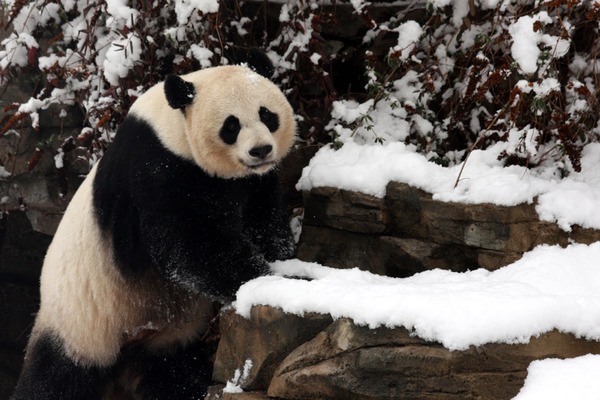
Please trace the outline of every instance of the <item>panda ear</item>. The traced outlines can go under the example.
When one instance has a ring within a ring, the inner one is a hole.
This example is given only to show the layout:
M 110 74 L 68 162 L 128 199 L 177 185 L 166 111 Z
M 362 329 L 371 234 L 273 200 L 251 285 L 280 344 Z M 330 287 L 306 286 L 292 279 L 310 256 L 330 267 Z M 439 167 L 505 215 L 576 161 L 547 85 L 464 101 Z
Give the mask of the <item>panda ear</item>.
M 170 106 L 175 109 L 183 109 L 192 104 L 196 93 L 194 84 L 184 80 L 180 77 L 176 75 L 168 75 L 164 83 L 164 89 L 167 101 Z
M 245 63 L 253 70 L 257 73 L 268 79 L 272 79 L 274 72 L 274 67 L 268 56 L 261 50 L 257 48 L 250 48 L 232 47 L 227 49 L 225 53 L 226 56 L 232 64 L 240 64 Z

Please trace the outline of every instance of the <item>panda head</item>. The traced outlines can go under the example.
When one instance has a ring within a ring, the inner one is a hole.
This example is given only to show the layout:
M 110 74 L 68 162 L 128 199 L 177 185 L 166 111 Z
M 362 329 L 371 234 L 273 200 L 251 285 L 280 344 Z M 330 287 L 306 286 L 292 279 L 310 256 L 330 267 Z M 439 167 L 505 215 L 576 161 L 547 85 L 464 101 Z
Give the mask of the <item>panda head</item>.
M 222 178 L 237 178 L 255 174 L 262 174 L 272 169 L 289 151 L 295 140 L 296 128 L 293 111 L 287 100 L 277 86 L 264 77 L 243 66 L 222 66 L 203 70 L 180 77 L 173 75 L 169 76 L 164 83 L 164 95 L 170 108 L 178 110 L 179 118 L 183 118 L 185 141 L 191 157 L 208 174 Z

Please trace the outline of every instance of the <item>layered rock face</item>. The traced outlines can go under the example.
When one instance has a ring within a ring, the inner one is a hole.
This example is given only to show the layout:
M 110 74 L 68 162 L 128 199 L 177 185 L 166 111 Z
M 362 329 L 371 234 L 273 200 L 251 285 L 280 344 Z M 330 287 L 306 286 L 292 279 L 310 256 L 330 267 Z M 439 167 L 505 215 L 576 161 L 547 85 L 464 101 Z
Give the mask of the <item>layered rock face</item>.
M 421 271 L 436 268 L 460 271 L 481 268 L 493 270 L 519 259 L 523 253 L 541 244 L 556 244 L 565 245 L 571 241 L 588 244 L 600 240 L 600 232 L 575 226 L 568 234 L 553 223 L 540 221 L 532 203 L 508 207 L 485 204 L 470 204 L 448 203 L 433 200 L 430 194 L 402 183 L 393 182 L 388 185 L 386 197 L 382 199 L 358 193 L 332 188 L 317 188 L 304 194 L 305 213 L 303 230 L 298 249 L 298 258 L 305 261 L 315 261 L 324 265 L 342 268 L 357 267 L 379 274 L 396 277 L 405 277 Z
M 222 338 L 216 358 L 214 380 L 223 382 L 233 379 L 236 369 L 240 370 L 248 359 L 254 362 L 247 377 L 239 385 L 245 393 L 210 394 L 206 399 L 266 399 L 271 397 L 285 399 L 408 399 L 422 400 L 510 399 L 518 393 L 526 376 L 527 367 L 531 361 L 550 357 L 567 358 L 600 352 L 600 343 L 588 341 L 555 331 L 534 338 L 527 344 L 488 344 L 463 351 L 450 351 L 437 343 L 424 341 L 403 328 L 390 329 L 386 328 L 372 329 L 355 325 L 349 318 L 332 321 L 329 316 L 313 314 L 302 317 L 286 314 L 275 308 L 264 306 L 255 306 L 249 320 L 230 311 L 221 317 Z

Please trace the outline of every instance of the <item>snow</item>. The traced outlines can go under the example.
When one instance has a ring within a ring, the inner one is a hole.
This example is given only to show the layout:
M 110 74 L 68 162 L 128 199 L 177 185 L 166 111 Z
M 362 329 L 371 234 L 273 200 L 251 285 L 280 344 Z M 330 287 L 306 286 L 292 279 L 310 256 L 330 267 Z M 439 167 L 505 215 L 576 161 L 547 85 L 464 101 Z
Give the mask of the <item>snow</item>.
M 522 16 L 508 29 L 513 39 L 511 50 L 513 57 L 518 63 L 522 70 L 526 73 L 534 73 L 537 69 L 537 62 L 540 52 L 537 44 L 541 41 L 542 33 L 538 31 L 534 31 L 534 22 L 542 20 L 548 22 L 545 18 L 534 18 L 530 16 Z M 547 13 L 543 13 L 545 17 L 549 19 Z
M 205 47 L 196 44 L 192 44 L 189 50 L 193 57 L 199 61 L 202 68 L 211 67 L 212 63 L 210 59 L 213 55 L 213 52 Z
M 533 74 L 537 71 L 541 50 L 538 46 L 540 44 L 550 47 L 554 57 L 559 58 L 565 55 L 569 49 L 569 42 L 561 38 L 541 33 L 540 29 L 535 30 L 535 23 L 542 23 L 551 24 L 553 21 L 547 12 L 543 11 L 533 16 L 522 16 L 513 24 L 509 28 L 509 32 L 513 40 L 511 48 L 511 52 L 515 60 L 519 65 L 522 71 L 529 74 Z
M 562 400 L 566 399 L 589 400 L 600 400 L 600 381 L 598 377 L 600 373 L 600 355 L 588 355 L 566 360 L 556 359 L 537 360 L 531 363 L 528 369 L 528 374 L 524 386 L 519 393 L 513 400 Z
M 253 364 L 252 360 L 247 359 L 244 364 L 242 370 L 238 369 L 235 370 L 232 380 L 227 381 L 222 393 L 242 393 L 243 391 L 242 387 L 247 379 Z
M 353 100 L 342 100 L 333 102 L 332 107 L 331 115 L 333 119 L 337 119 L 341 120 L 346 123 L 351 123 L 356 121 L 362 116 L 366 115 L 370 110 L 374 103 L 374 99 L 371 99 L 366 102 L 361 104 Z
M 178 23 L 182 25 L 186 24 L 194 11 L 199 11 L 205 14 L 209 13 L 213 13 L 217 12 L 219 8 L 219 4 L 217 0 L 175 0 L 175 10 L 177 17 Z
M 54 160 L 56 169 L 62 169 L 64 166 L 64 152 L 62 148 L 59 148 L 57 153 L 54 157 Z
M 0 179 L 5 179 L 10 177 L 13 175 L 8 171 L 6 170 L 5 166 L 1 165 L 0 166 Z M 1 205 L 1 201 L 0 203 Z
M 537 201 L 536 209 L 541 220 L 558 223 L 563 230 L 570 231 L 572 225 L 578 224 L 586 228 L 600 229 L 600 214 L 597 210 L 600 199 L 600 152 L 600 143 L 592 143 L 586 146 L 582 153 L 582 172 L 574 172 L 564 179 L 559 179 L 558 166 L 534 170 L 519 166 L 504 167 L 498 157 L 501 152 L 507 150 L 519 138 L 511 138 L 506 142 L 497 143 L 485 151 L 476 150 L 471 153 L 462 172 L 458 185 L 454 187 L 461 170 L 462 164 L 451 167 L 443 167 L 427 160 L 425 156 L 414 152 L 412 147 L 396 142 L 385 145 L 374 144 L 360 145 L 349 140 L 338 151 L 330 147 L 323 147 L 304 170 L 296 188 L 300 190 L 309 190 L 314 187 L 330 186 L 360 192 L 381 198 L 385 196 L 387 184 L 392 181 L 403 182 L 431 193 L 435 200 L 472 204 L 487 203 L 509 206 Z M 537 132 L 531 130 L 524 144 L 531 143 Z M 353 105 L 348 115 L 353 119 L 358 113 Z M 574 197 L 578 207 L 573 207 Z
M 399 59 L 405 61 L 414 49 L 415 48 L 415 44 L 423 33 L 420 24 L 414 21 L 408 21 L 401 24 L 393 30 L 399 33 L 397 45 L 391 48 L 389 52 L 399 52 L 400 54 Z
M 313 53 L 310 57 L 311 62 L 315 65 L 317 65 L 319 64 L 319 60 L 323 57 L 321 55 L 317 53 Z
M 128 0 L 107 0 L 106 5 L 106 9 L 107 13 L 117 20 L 121 20 L 126 26 L 131 28 L 135 23 L 136 20 L 139 15 L 139 12 L 128 6 L 127 7 Z
M 130 33 L 125 38 L 113 41 L 105 56 L 106 58 L 103 63 L 104 69 L 104 76 L 111 85 L 118 86 L 120 78 L 124 78 L 129 74 L 129 70 L 133 68 L 140 59 L 142 52 L 141 39 L 134 34 Z
M 3 49 L 0 52 L 0 68 L 5 70 L 8 66 L 13 65 L 23 67 L 28 64 L 28 49 L 34 48 L 38 48 L 37 42 L 29 33 L 22 32 L 17 35 L 16 33 L 12 33 L 0 43 Z
M 282 261 L 271 264 L 275 275 L 262 277 L 246 283 L 238 291 L 235 306 L 238 314 L 248 317 L 253 305 L 268 305 L 281 308 L 284 312 L 301 315 L 308 312 L 329 314 L 334 318 L 350 317 L 355 323 L 373 328 L 382 327 L 404 327 L 423 339 L 440 343 L 450 350 L 460 350 L 488 343 L 527 343 L 529 339 L 555 329 L 592 340 L 600 340 L 600 272 L 597 261 L 600 257 L 600 242 L 591 245 L 573 244 L 564 249 L 557 246 L 541 246 L 524 255 L 521 260 L 493 272 L 482 269 L 461 273 L 437 269 L 416 274 L 407 278 L 393 278 L 376 275 L 357 269 L 336 269 L 297 260 Z

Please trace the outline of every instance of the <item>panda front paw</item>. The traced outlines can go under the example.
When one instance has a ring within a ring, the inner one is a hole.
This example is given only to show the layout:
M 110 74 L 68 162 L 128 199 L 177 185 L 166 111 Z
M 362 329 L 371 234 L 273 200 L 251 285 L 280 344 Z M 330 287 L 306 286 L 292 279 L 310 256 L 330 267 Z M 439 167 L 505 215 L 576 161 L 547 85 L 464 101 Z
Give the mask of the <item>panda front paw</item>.
M 292 237 L 287 238 L 275 238 L 269 245 L 265 246 L 264 255 L 265 259 L 269 262 L 273 262 L 279 260 L 287 260 L 293 258 L 295 254 L 295 247 L 294 242 Z
M 257 253 L 245 260 L 239 260 L 232 265 L 221 271 L 220 275 L 215 281 L 213 287 L 208 288 L 209 293 L 219 298 L 226 301 L 234 298 L 240 286 L 249 281 L 269 273 L 270 269 L 266 259 L 262 254 Z

